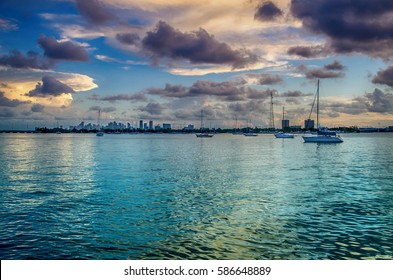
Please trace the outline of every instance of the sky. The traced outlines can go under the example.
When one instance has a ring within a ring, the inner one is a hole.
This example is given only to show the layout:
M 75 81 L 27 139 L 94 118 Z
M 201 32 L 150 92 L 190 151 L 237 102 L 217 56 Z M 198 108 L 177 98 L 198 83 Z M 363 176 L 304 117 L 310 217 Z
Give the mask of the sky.
M 320 120 L 322 125 L 330 127 L 345 126 L 393 126 L 393 0 L 235 0 L 203 0 L 199 1 L 177 0 L 0 0 L 0 129 L 32 129 L 45 126 L 50 127 L 76 125 L 82 121 L 97 123 L 99 110 L 102 125 L 113 121 L 136 124 L 142 119 L 146 121 L 153 120 L 155 124 L 170 123 L 177 129 L 192 123 L 199 128 L 201 110 L 203 110 L 205 126 L 228 128 L 247 125 L 268 128 L 271 96 L 274 104 L 275 126 L 280 129 L 283 109 L 291 125 L 302 125 L 309 116 L 319 80 L 320 84 Z

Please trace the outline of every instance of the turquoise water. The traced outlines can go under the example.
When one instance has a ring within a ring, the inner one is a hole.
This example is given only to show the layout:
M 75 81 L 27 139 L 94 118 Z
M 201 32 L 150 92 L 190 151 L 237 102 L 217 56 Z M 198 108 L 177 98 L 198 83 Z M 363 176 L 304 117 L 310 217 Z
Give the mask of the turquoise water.
M 197 138 L 193 135 L 107 135 L 103 137 L 79 134 L 0 134 L 0 259 L 393 259 L 393 134 L 343 134 L 344 143 L 318 145 L 314 143 L 304 144 L 300 136 L 293 139 L 276 139 L 271 135 L 249 137 L 221 134 L 209 139 Z

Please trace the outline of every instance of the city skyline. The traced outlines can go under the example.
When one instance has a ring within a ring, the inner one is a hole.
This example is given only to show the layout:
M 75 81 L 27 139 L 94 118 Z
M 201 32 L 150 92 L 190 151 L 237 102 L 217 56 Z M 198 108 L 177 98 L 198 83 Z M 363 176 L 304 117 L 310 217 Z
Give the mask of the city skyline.
M 219 0 L 198 2 L 186 1 L 67 0 L 19 1 L 3 0 L 0 5 L 0 130 L 33 128 L 37 126 L 53 126 L 58 123 L 66 127 L 79 121 L 97 122 L 99 110 L 103 122 L 137 122 L 142 119 L 182 125 L 193 124 L 198 127 L 201 108 L 207 122 L 213 122 L 215 127 L 232 128 L 235 122 L 243 128 L 251 119 L 253 126 L 269 127 L 270 96 L 274 97 L 275 127 L 280 127 L 282 106 L 285 106 L 285 116 L 292 125 L 303 125 L 308 118 L 316 89 L 316 80 L 321 80 L 321 97 L 320 118 L 321 124 L 329 127 L 348 126 L 365 126 L 384 127 L 393 125 L 393 35 L 392 2 L 387 0 L 367 1 L 316 0 L 228 1 Z

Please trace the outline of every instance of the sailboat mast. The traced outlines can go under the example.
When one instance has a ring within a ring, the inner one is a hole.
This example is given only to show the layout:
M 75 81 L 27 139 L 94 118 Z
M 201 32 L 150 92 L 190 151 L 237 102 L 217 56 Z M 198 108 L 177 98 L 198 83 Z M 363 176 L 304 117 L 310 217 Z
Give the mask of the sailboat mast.
M 270 128 L 274 128 L 273 129 L 275 128 L 274 123 L 274 119 L 273 104 L 273 92 L 271 92 L 271 99 L 270 114 Z
M 320 81 L 318 79 L 317 94 L 317 130 L 319 130 L 319 85 Z
M 282 119 L 283 121 L 285 119 L 284 106 L 283 106 Z
M 203 110 L 201 110 L 201 114 L 200 119 L 201 124 L 200 127 L 202 131 L 203 125 Z

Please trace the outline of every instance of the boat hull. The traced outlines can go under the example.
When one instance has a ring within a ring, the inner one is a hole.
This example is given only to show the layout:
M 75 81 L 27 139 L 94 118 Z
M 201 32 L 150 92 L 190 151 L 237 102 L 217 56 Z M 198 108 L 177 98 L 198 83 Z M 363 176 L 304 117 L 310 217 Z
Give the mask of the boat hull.
M 276 133 L 278 134 L 274 134 L 276 138 L 294 138 L 294 135 L 293 134 L 285 133 Z
M 202 133 L 200 134 L 196 134 L 196 137 L 201 138 L 211 138 L 214 136 L 212 134 Z
M 249 132 L 251 133 L 245 133 L 242 135 L 249 137 L 255 137 L 258 135 L 253 133 Z
M 303 139 L 305 143 L 342 143 L 343 141 L 340 137 L 336 136 L 322 135 L 314 135 L 312 136 L 303 136 Z

